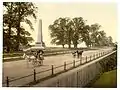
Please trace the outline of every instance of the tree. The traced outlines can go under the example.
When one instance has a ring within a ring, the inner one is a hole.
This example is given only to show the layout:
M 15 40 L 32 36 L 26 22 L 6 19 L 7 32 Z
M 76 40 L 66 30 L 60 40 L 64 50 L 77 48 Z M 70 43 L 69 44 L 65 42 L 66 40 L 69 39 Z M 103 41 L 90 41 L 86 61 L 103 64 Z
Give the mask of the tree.
M 98 42 L 99 46 L 105 46 L 107 44 L 106 37 L 106 33 L 102 30 L 103 31 L 99 31 L 98 34 Z
M 51 30 L 51 34 L 50 34 L 52 39 L 51 43 L 54 44 L 58 45 L 62 45 L 64 49 L 64 46 L 67 42 L 66 27 L 68 22 L 68 18 L 60 18 L 56 20 L 55 20 L 53 24 L 51 25 L 49 25 L 49 29 Z
M 27 18 L 25 17 L 31 16 L 36 19 L 36 14 L 35 16 L 36 8 L 33 4 L 34 3 L 26 2 L 16 2 L 16 6 L 17 6 L 14 10 L 15 13 L 17 13 L 17 17 L 16 17 L 18 20 L 18 22 L 16 26 L 17 30 L 17 38 L 18 36 L 17 41 L 16 50 L 18 51 L 19 50 L 20 38 L 20 31 L 21 33 L 20 26 L 21 28 L 20 22 L 25 22 L 29 25 L 32 30 L 33 30 L 32 22 Z
M 74 32 L 73 29 L 73 25 L 72 27 L 73 23 L 70 19 L 67 20 L 66 31 L 66 39 L 68 46 L 68 48 L 71 48 L 72 37 Z
M 12 2 L 10 3 L 5 2 L 3 3 L 4 7 L 4 9 L 5 7 L 7 11 L 6 14 L 4 10 L 3 14 L 4 12 L 3 19 L 3 30 L 4 38 L 5 42 L 4 40 L 3 45 L 7 47 L 7 52 L 11 51 L 10 50 L 11 45 L 12 47 L 11 42 L 11 30 L 13 23 L 12 24 L 13 19 L 14 19 L 12 15 L 13 13 L 13 3 Z M 7 27 L 9 28 L 6 28 Z
M 88 48 L 89 47 L 91 46 L 90 33 L 89 34 L 90 26 L 89 25 L 85 25 L 82 31 L 82 42 L 83 40 L 86 44 Z
M 11 44 L 4 43 L 4 46 L 6 46 L 8 50 L 7 51 L 9 52 L 12 45 L 11 43 L 13 42 L 15 43 L 14 46 L 16 45 L 16 47 L 14 47 L 17 51 L 19 50 L 19 46 L 20 42 L 22 44 L 26 44 L 30 41 L 29 40 L 31 41 L 34 40 L 30 37 L 28 37 L 32 39 L 27 39 L 27 36 L 31 36 L 30 35 L 30 34 L 28 35 L 28 32 L 22 27 L 21 22 L 24 22 L 29 25 L 32 30 L 33 30 L 32 22 L 28 19 L 28 16 L 33 16 L 36 20 L 36 14 L 35 16 L 36 10 L 37 8 L 35 7 L 33 3 L 27 2 L 4 2 L 3 4 L 4 6 L 4 10 L 3 21 L 4 39 L 5 37 L 4 42 L 5 42 L 9 41 L 10 43 Z M 26 32 L 24 36 L 20 33 L 25 32 Z M 23 37 L 24 37 L 24 40 L 28 40 L 29 41 L 24 41 L 23 43 L 22 39 L 23 41 Z M 11 36 L 11 31 L 14 34 L 12 35 Z M 12 41 L 11 39 L 12 37 Z
M 73 22 L 72 26 L 73 28 L 71 29 L 73 29 L 72 42 L 73 42 L 74 48 L 78 48 L 77 47 L 78 42 L 81 37 L 83 33 L 83 30 L 85 29 L 83 29 L 85 25 L 85 20 L 81 17 L 75 17 L 77 18 L 73 18 L 72 21 Z
M 102 26 L 97 23 L 94 24 L 93 23 L 90 27 L 89 33 L 91 33 L 90 36 L 90 41 L 91 39 L 90 43 L 91 41 L 91 46 L 97 46 L 98 44 L 98 40 L 99 42 L 98 37 L 98 31 L 100 28 Z
M 111 36 L 108 36 L 108 44 L 109 46 L 113 46 L 114 44 L 113 45 L 113 40 Z
M 71 48 L 71 44 L 75 45 L 74 46 L 74 48 L 77 48 L 77 45 L 82 42 L 84 41 L 86 43 L 87 47 L 96 46 L 107 46 L 108 44 L 111 45 L 112 43 L 112 37 L 106 37 L 106 33 L 104 31 L 100 31 L 101 25 L 100 25 L 97 23 L 91 25 L 87 25 L 85 24 L 86 20 L 85 20 L 81 17 L 76 17 L 72 19 L 68 18 L 60 18 L 54 21 L 55 22 L 51 25 L 49 25 L 49 29 L 51 30 L 50 36 L 51 35 L 52 40 L 51 42 L 52 44 L 61 45 L 62 45 L 64 49 L 64 45 L 67 44 L 68 44 L 68 48 Z

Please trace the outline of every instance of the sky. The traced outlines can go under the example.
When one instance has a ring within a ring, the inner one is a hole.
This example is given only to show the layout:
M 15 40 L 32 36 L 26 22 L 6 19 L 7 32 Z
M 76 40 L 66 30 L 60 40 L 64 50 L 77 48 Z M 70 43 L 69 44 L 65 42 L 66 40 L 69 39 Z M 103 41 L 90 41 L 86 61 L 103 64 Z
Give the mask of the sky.
M 49 31 L 48 27 L 51 23 L 52 25 L 54 21 L 60 17 L 68 17 L 72 18 L 77 17 L 83 17 L 84 20 L 87 20 L 86 24 L 90 24 L 89 25 L 96 23 L 100 24 L 102 27 L 101 26 L 100 30 L 104 30 L 106 32 L 107 36 L 112 36 L 114 42 L 116 41 L 117 29 L 117 4 L 114 2 L 105 3 L 105 2 L 98 3 L 92 2 L 88 2 L 70 3 L 66 2 L 58 3 L 54 2 L 48 3 L 49 2 L 44 3 L 36 2 L 35 4 L 38 8 L 38 12 L 37 14 L 38 18 L 36 22 L 32 19 L 33 25 L 35 29 L 34 31 L 31 31 L 29 27 L 24 25 L 27 30 L 30 31 L 31 35 L 36 42 L 38 27 L 38 20 L 41 19 L 42 19 L 42 23 L 43 41 L 45 42 L 46 46 L 51 46 L 50 41 L 51 41 L 50 34 L 50 29 Z M 35 43 L 34 41 L 33 44 Z

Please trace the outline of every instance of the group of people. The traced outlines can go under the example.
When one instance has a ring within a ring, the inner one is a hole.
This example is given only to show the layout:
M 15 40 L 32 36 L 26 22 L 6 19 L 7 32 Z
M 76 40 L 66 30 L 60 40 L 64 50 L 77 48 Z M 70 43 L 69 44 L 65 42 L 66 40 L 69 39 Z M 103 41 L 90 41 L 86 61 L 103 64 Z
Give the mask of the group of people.
M 72 52 L 72 54 L 75 59 L 76 55 L 78 59 L 80 58 L 81 60 L 82 56 L 83 50 L 79 50 Z

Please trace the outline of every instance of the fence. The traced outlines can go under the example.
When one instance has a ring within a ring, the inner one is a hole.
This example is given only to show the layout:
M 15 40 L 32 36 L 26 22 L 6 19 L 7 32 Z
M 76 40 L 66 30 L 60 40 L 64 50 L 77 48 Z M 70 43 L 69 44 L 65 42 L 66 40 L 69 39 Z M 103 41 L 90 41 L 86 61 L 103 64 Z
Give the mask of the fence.
M 72 73 L 64 77 L 63 76 L 61 80 L 61 78 L 52 83 L 50 83 L 47 85 L 45 86 L 52 87 L 84 87 L 88 82 L 89 84 L 90 80 L 94 79 L 95 76 L 99 74 L 99 72 L 97 71 L 101 70 L 100 65 L 98 63 L 94 63 L 97 65 L 89 65 L 83 69 L 77 70 L 77 72 Z
M 32 74 L 27 75 L 19 78 L 13 79 L 9 79 L 9 76 L 6 77 L 6 82 L 3 82 L 4 85 L 8 87 L 11 86 L 10 83 L 15 82 L 15 81 L 29 77 L 33 77 L 33 80 L 28 83 L 24 84 L 26 85 L 21 85 L 24 86 L 31 85 L 37 83 L 35 82 L 41 81 L 47 78 L 50 78 L 56 75 L 67 71 L 77 67 L 81 65 L 85 64 L 96 59 L 105 55 L 111 52 L 112 51 L 106 51 L 108 52 L 103 52 L 95 53 L 94 55 L 83 57 L 82 59 L 78 60 L 75 61 L 74 59 L 73 62 L 68 63 L 64 62 L 64 64 L 59 66 L 57 66 L 51 65 L 51 69 L 46 70 L 44 71 L 36 72 L 36 70 L 34 69 Z M 41 74 L 45 75 L 42 73 L 45 73 L 48 72 L 48 76 L 43 77 L 39 77 L 38 80 L 36 76 Z M 78 74 L 81 72 L 76 73 Z M 59 84 L 59 81 L 58 82 Z
M 95 79 L 96 79 L 97 76 L 97 78 L 104 72 L 103 70 L 103 66 L 100 64 L 101 60 L 98 60 L 100 61 L 96 61 L 95 63 L 90 64 L 85 67 L 79 69 L 75 71 L 70 74 L 70 73 L 67 75 L 63 77 L 62 75 L 62 77 L 57 79 L 52 82 L 52 81 L 46 85 L 45 86 L 44 84 L 40 86 L 55 87 L 86 87 L 88 86 L 89 88 L 89 83 Z M 107 57 L 106 57 L 101 61 L 105 64 L 106 64 L 110 57 L 114 57 L 111 55 L 114 55 L 115 52 L 114 52 L 112 53 L 111 53 L 109 58 Z

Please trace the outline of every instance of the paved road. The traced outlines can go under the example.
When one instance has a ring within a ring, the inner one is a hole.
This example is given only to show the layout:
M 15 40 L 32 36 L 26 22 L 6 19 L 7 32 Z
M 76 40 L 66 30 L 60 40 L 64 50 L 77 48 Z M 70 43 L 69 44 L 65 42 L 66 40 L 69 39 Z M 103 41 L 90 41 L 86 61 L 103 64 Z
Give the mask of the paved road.
M 37 73 L 38 72 L 49 69 L 51 69 L 51 65 L 57 66 L 62 65 L 63 65 L 66 60 L 66 63 L 72 62 L 74 59 L 73 57 L 72 54 L 62 54 L 64 55 L 60 55 L 45 57 L 44 64 L 43 66 L 38 67 L 33 67 L 30 62 L 29 64 L 24 60 L 9 62 L 4 62 L 3 65 L 3 83 L 5 80 L 7 75 L 11 81 L 11 79 L 14 79 L 24 76 L 28 75 L 33 73 L 33 69 L 35 68 Z M 30 77 L 19 80 L 12 82 L 10 82 L 10 86 L 18 86 L 23 85 L 30 82 L 31 81 L 33 81 L 33 76 L 30 76 Z M 93 55 L 93 54 L 106 51 L 107 52 L 111 50 L 111 48 L 102 48 L 104 49 L 94 50 L 86 51 L 83 53 L 83 57 Z M 40 74 L 37 75 L 37 80 L 39 77 L 39 79 L 50 75 L 51 73 L 51 71 L 48 71 L 48 72 Z M 56 69 L 55 68 L 55 73 L 61 70 L 63 70 L 63 66 L 62 68 Z M 67 68 L 69 67 L 71 66 L 67 66 Z M 75 59 L 75 60 L 79 60 L 77 59 Z M 5 86 L 5 84 L 2 85 Z M 81 61 L 84 62 L 86 61 Z M 72 64 L 71 65 L 72 67 Z

